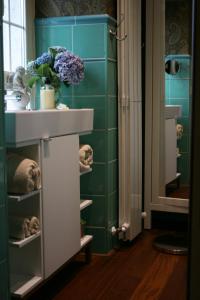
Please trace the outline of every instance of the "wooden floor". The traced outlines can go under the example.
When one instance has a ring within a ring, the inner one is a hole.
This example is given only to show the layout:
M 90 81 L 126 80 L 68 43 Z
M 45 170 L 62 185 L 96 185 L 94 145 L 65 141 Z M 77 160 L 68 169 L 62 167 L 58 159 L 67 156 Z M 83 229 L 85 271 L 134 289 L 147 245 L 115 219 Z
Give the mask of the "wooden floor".
M 178 198 L 185 199 L 189 199 L 190 197 L 190 187 L 188 186 L 180 186 L 179 188 L 170 190 L 167 193 L 167 197 Z
M 152 231 L 144 231 L 134 243 L 123 246 L 110 256 L 92 256 L 92 262 L 88 265 L 81 261 L 79 256 L 78 261 L 72 261 L 61 271 L 27 299 L 32 300 L 125 300 L 186 300 L 186 286 L 187 256 L 179 256 L 161 253 L 153 248 L 152 243 L 154 237 L 158 235 L 158 231 L 154 230 Z

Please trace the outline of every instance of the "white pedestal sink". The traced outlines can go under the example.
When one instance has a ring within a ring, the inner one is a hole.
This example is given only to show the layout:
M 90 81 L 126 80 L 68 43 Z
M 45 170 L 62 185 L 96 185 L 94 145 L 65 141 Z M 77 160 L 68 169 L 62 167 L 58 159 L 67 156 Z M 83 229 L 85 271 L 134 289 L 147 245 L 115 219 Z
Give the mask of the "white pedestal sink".
M 24 111 L 6 111 L 5 116 L 6 140 L 7 145 L 14 146 L 21 145 L 28 141 L 32 142 L 41 139 L 69 134 L 76 134 L 74 133 L 83 134 L 89 132 L 93 129 L 93 109 L 80 109 L 58 110 L 50 109 L 52 110 Z
M 180 105 L 165 105 L 165 119 L 176 119 L 181 117 L 182 111 L 182 106 Z

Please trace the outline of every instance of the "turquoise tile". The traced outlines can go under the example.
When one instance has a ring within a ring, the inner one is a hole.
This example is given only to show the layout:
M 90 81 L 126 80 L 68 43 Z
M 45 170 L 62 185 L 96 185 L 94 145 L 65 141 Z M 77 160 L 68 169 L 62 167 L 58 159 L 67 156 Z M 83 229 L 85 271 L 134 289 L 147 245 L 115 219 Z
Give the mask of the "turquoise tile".
M 6 201 L 6 197 L 5 186 L 5 180 L 4 182 L 5 178 L 4 171 L 2 167 L 0 167 L 0 206 L 5 205 Z
M 1 120 L 0 127 L 0 147 L 4 146 L 3 145 L 4 137 L 4 131 L 3 122 L 2 121 L 4 120 Z M 0 89 L 0 99 L 2 99 L 2 94 Z
M 43 37 L 43 31 L 44 31 L 40 26 L 36 26 L 35 29 L 35 36 L 36 52 L 36 57 L 42 54 L 42 53 L 47 51 L 46 46 L 46 45 L 43 41 L 42 43 Z
M 107 190 L 108 188 L 108 193 L 112 193 L 116 191 L 118 187 L 118 161 L 116 160 L 117 161 L 113 161 L 109 162 L 108 167 L 108 185 Z
M 105 164 L 94 164 L 93 163 L 92 168 L 93 171 L 87 174 L 83 175 L 80 176 L 80 188 L 81 194 L 98 195 L 105 195 L 106 191 L 106 181 L 107 183 L 106 176 L 107 175 L 106 172 L 107 168 Z
M 170 90 L 171 80 L 167 79 L 166 81 L 165 79 L 165 98 L 168 99 L 170 98 Z
M 95 96 L 100 95 L 105 95 L 106 91 L 106 87 L 105 72 L 106 72 L 105 67 L 105 62 L 99 61 L 94 61 L 92 62 L 85 62 L 85 77 L 83 81 L 77 86 L 74 86 L 74 96 L 82 96 L 91 95 Z
M 108 95 L 112 96 L 116 96 L 117 94 L 117 65 L 116 63 L 112 61 L 108 61 L 108 72 L 107 79 L 108 91 Z
M 63 16 L 59 17 L 53 17 L 43 18 L 39 18 L 35 19 L 35 25 L 38 26 L 40 25 L 41 26 L 64 25 L 74 25 L 76 22 L 76 17 L 74 16 Z
M 188 154 L 183 153 L 179 159 L 178 160 L 178 172 L 181 173 L 180 180 L 181 184 L 186 184 L 187 186 L 190 182 L 190 167 L 189 169 L 190 163 L 190 158 Z
M 5 157 L 4 152 L 4 150 L 0 149 L 0 206 L 5 204 L 6 200 L 5 187 L 5 164 L 4 166 L 5 162 L 4 157 Z
M 109 161 L 117 159 L 118 155 L 118 131 L 117 129 L 113 129 L 108 131 L 108 159 Z
M 189 118 L 183 117 L 182 118 L 178 118 L 177 120 L 177 124 L 181 124 L 183 127 L 183 133 L 187 135 L 190 135 L 191 134 L 190 129 L 190 122 Z
M 179 153 L 188 153 L 189 151 L 189 136 L 187 135 L 183 135 L 181 139 L 179 140 L 177 140 L 177 146 L 179 149 Z
M 94 125 L 94 129 L 105 129 L 106 127 L 106 122 L 105 124 L 106 116 L 106 110 L 105 112 L 106 104 L 105 106 L 106 101 L 106 97 L 102 96 L 97 97 L 93 96 L 87 97 L 79 97 L 75 96 L 73 102 L 73 107 L 76 108 L 93 108 L 94 110 L 94 122 L 93 127 Z
M 117 224 L 118 220 L 118 208 L 119 210 L 118 203 L 119 203 L 118 198 L 118 194 L 119 193 L 115 192 L 108 195 L 108 207 L 107 205 L 108 213 L 108 228 L 110 228 L 116 224 Z
M 61 86 L 59 90 L 58 95 L 62 97 L 72 97 L 73 95 L 73 86 L 66 86 L 65 84 L 61 83 Z
M 170 104 L 175 105 L 181 105 L 182 107 L 182 117 L 188 117 L 190 112 L 189 111 L 189 96 L 188 99 L 180 99 L 174 98 L 176 99 L 170 99 Z
M 171 103 L 170 99 L 168 98 L 166 98 L 165 101 L 165 105 L 170 105 Z
M 73 52 L 83 58 L 105 58 L 107 54 L 105 46 L 105 24 L 91 24 L 89 25 L 78 25 L 73 27 Z
M 189 96 L 189 80 L 184 79 L 180 80 L 182 79 L 177 80 L 179 79 L 175 80 L 171 80 L 171 83 L 170 88 L 171 86 L 170 93 L 170 98 L 183 98 L 187 99 Z
M 118 124 L 118 105 L 117 98 L 115 97 L 108 97 L 107 104 L 108 109 L 107 110 L 107 117 L 108 119 L 107 124 L 108 128 L 117 128 Z
M 82 196 L 81 194 L 81 199 L 92 199 L 93 202 L 92 205 L 86 208 L 82 211 L 81 212 L 81 218 L 82 218 L 87 221 L 86 222 L 87 226 L 105 227 L 106 226 L 107 218 L 107 208 L 106 210 L 107 204 L 107 198 L 104 196 L 83 195 Z
M 98 131 L 94 130 L 91 134 L 87 135 L 80 136 L 80 143 L 83 144 L 88 144 L 92 147 L 93 151 L 93 158 L 94 162 L 106 162 L 107 158 L 106 150 L 107 148 L 107 133 L 105 130 L 101 131 Z
M 113 26 L 116 26 L 117 22 L 114 18 L 109 16 L 110 15 L 104 14 L 101 14 L 97 15 L 85 15 L 75 16 L 76 24 L 92 24 L 103 23 L 107 23 Z
M 109 33 L 109 30 L 116 31 L 116 28 L 109 26 L 108 29 L 107 35 L 108 43 L 107 41 L 108 47 L 108 57 L 114 59 L 118 58 L 117 57 L 117 41 L 115 37 Z
M 6 210 L 4 206 L 1 206 L 0 209 L 0 238 L 1 242 L 0 253 L 0 261 L 1 261 L 6 258 L 7 254 L 7 214 Z
M 93 235 L 93 238 L 91 246 L 92 246 L 92 252 L 95 253 L 107 253 L 111 250 L 111 246 L 108 240 L 108 233 L 106 229 L 104 228 L 99 228 L 93 227 L 91 228 L 87 228 L 87 234 L 89 234 Z M 110 235 L 111 237 L 111 234 Z
M 190 58 L 179 58 L 178 61 L 180 65 L 180 69 L 178 73 L 176 74 L 176 78 L 191 78 L 191 62 Z
M 10 299 L 9 290 L 9 285 L 8 268 L 7 261 L 2 261 L 4 262 L 0 262 L 0 279 L 1 277 L 0 286 L 0 299 L 3 300 L 8 300 Z
M 37 56 L 44 52 L 46 52 L 50 46 L 60 46 L 65 47 L 69 50 L 72 51 L 72 26 L 57 25 L 57 26 L 53 25 L 51 26 L 36 26 L 36 50 Z

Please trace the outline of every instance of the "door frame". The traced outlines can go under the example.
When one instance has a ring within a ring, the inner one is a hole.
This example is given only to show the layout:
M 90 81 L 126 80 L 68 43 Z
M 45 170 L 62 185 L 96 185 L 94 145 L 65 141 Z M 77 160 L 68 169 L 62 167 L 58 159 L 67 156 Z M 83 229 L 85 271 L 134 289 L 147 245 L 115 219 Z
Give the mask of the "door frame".
M 145 162 L 144 187 L 144 209 L 146 213 L 146 217 L 144 222 L 144 226 L 147 230 L 151 228 L 151 211 L 173 212 L 180 213 L 188 213 L 189 205 L 189 199 L 185 199 L 166 197 L 165 192 L 165 114 L 164 116 L 165 108 L 165 35 L 162 33 L 165 32 L 165 0 L 153 0 L 151 1 L 146 1 L 146 39 L 145 78 Z
M 142 230 L 142 222 L 141 218 L 142 208 L 142 99 L 141 76 L 141 71 L 142 67 L 141 62 L 141 0 L 118 0 L 117 4 L 118 16 L 118 25 L 117 32 L 118 36 L 121 40 L 117 40 L 118 46 L 118 101 L 119 145 L 119 228 L 124 226 L 126 230 L 125 239 L 131 240 L 137 236 Z

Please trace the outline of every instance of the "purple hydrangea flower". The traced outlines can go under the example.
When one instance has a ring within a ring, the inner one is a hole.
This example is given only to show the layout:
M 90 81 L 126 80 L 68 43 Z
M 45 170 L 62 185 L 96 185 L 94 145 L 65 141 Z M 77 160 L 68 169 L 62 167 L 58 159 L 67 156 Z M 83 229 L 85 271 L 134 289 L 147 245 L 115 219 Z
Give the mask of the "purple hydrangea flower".
M 44 64 L 51 64 L 52 62 L 52 58 L 50 54 L 46 52 L 45 51 L 42 55 L 35 60 L 36 65 L 39 65 L 37 66 Z
M 84 65 L 82 60 L 77 56 L 73 54 L 69 51 L 68 50 L 57 54 L 55 58 L 54 67 L 55 70 L 58 74 L 58 76 L 62 82 L 66 82 L 73 85 L 78 84 L 84 77 Z

